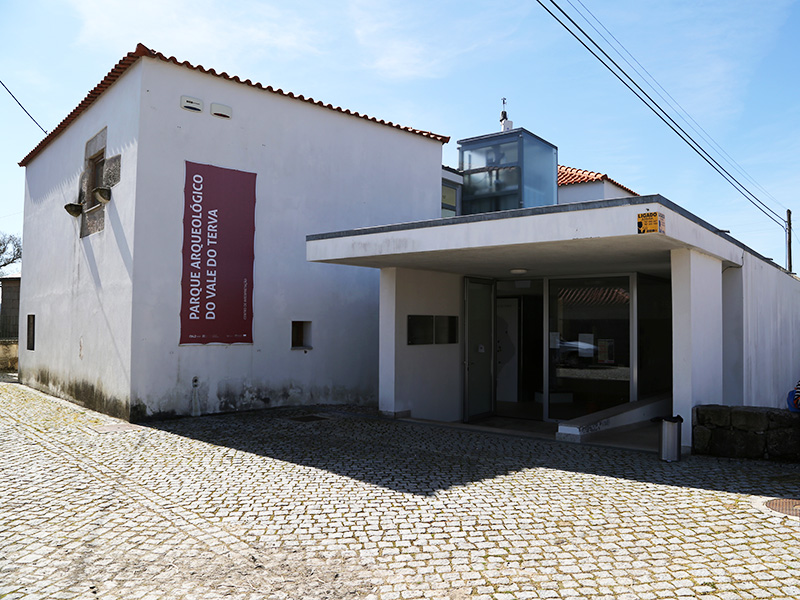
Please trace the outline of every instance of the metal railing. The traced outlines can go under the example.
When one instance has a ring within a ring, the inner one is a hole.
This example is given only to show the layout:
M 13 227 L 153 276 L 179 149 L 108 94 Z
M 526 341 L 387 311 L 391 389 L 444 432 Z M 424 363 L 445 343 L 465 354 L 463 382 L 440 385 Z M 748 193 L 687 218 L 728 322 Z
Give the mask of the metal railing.
M 19 319 L 18 315 L 0 316 L 0 340 L 19 340 Z

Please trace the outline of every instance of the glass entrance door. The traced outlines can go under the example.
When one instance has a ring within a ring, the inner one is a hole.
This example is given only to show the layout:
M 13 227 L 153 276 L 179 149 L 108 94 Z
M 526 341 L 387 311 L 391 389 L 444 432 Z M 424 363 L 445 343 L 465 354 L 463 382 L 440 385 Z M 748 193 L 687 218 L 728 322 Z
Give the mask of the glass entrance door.
M 543 279 L 498 281 L 496 285 L 496 397 L 495 408 L 497 416 L 537 420 L 544 420 L 544 328 Z
M 549 391 L 548 418 L 558 420 L 572 419 L 630 401 L 631 362 L 630 341 L 631 286 L 629 276 L 573 279 L 549 279 L 549 310 Z
M 468 421 L 477 417 L 491 414 L 494 407 L 494 291 L 494 281 L 467 277 L 465 281 L 465 362 L 465 399 L 464 420 Z
M 632 353 L 632 277 L 622 276 L 494 281 L 465 277 L 465 421 L 491 415 L 516 418 L 551 421 L 569 420 L 628 402 L 637 396 L 631 381 L 635 357 Z M 666 342 L 658 357 L 672 352 Z M 668 285 L 665 292 L 658 288 L 659 298 L 669 296 Z

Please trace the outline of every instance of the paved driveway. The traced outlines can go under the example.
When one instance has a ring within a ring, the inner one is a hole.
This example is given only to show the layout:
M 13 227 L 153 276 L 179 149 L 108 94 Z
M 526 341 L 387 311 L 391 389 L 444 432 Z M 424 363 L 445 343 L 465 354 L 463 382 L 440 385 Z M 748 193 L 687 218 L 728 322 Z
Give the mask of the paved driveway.
M 800 497 L 800 465 L 694 457 L 675 464 L 662 463 L 654 454 L 578 446 L 429 425 L 377 419 L 365 411 L 339 408 L 279 409 L 254 413 L 179 420 L 134 427 L 14 384 L 0 384 L 0 599 L 277 598 L 494 598 L 793 598 L 800 598 L 800 521 L 759 508 L 759 498 Z

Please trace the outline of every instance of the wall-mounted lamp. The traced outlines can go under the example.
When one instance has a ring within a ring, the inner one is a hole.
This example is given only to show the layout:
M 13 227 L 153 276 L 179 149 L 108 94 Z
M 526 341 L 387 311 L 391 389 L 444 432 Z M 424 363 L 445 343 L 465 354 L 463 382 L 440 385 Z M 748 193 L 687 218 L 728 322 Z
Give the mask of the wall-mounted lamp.
M 111 189 L 108 187 L 98 187 L 93 189 L 92 193 L 95 200 L 101 204 L 107 204 L 111 199 Z
M 64 205 L 64 209 L 73 217 L 79 217 L 82 213 L 82 205 L 78 203 L 68 203 Z

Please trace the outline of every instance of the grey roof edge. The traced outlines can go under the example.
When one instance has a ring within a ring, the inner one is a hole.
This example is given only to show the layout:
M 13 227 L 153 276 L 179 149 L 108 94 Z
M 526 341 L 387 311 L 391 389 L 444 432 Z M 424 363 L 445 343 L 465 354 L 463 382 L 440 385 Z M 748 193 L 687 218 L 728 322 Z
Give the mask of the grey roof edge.
M 306 242 L 409 230 L 439 227 L 460 224 L 481 222 L 547 214 L 552 214 L 624 206 L 635 206 L 656 203 L 678 214 L 738 247 L 759 259 L 788 274 L 790 273 L 771 259 L 760 254 L 735 238 L 659 194 L 652 195 L 620 198 L 518 209 L 436 219 L 367 227 L 333 232 L 306 235 Z
M 462 144 L 467 145 L 483 141 L 494 138 L 506 136 L 519 135 L 523 134 L 535 138 L 548 145 L 556 149 L 558 149 L 556 145 L 522 127 L 518 127 L 507 131 L 500 131 L 462 139 L 455 142 L 460 145 Z

